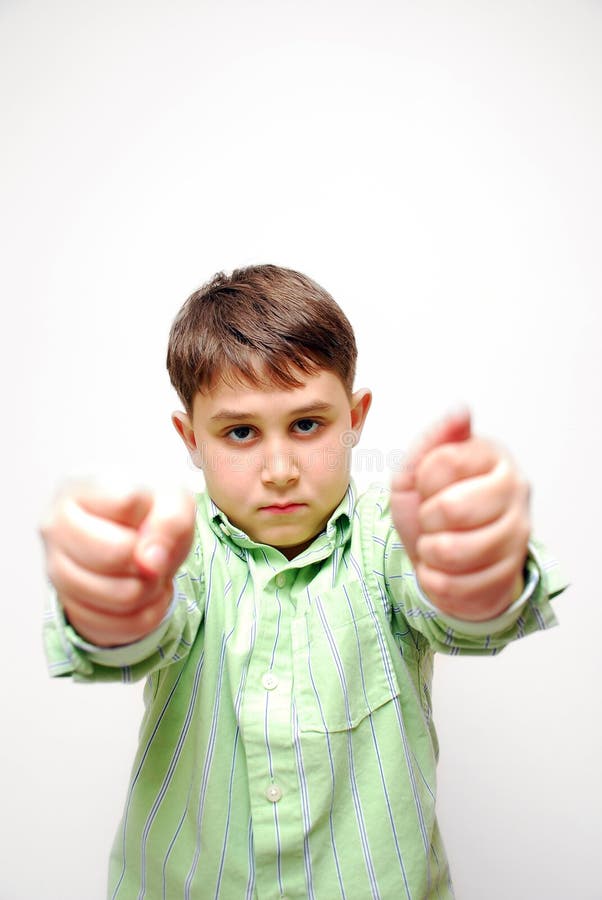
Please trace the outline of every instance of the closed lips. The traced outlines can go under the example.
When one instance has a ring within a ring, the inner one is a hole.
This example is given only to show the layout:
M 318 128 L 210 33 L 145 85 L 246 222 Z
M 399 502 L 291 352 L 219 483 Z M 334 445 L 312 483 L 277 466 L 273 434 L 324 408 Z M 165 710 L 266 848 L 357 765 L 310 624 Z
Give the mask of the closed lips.
M 292 510 L 300 507 L 306 505 L 294 502 L 286 503 L 271 504 L 261 507 L 261 509 L 272 510 L 278 510 L 282 511 L 287 510 Z

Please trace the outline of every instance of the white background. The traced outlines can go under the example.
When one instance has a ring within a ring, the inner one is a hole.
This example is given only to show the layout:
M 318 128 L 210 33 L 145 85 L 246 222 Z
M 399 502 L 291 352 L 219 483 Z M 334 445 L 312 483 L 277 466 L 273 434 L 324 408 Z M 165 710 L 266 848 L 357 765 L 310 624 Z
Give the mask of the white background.
M 470 404 L 478 431 L 498 438 L 511 450 L 532 482 L 535 528 L 562 560 L 573 587 L 555 603 L 561 627 L 511 647 L 495 660 L 438 658 L 434 697 L 441 744 L 440 817 L 459 900 L 600 900 L 600 837 L 600 482 L 602 159 L 602 5 L 592 0 L 418 1 L 401 0 L 213 0 L 1 1 L 0 6 L 0 199 L 2 270 L 2 569 L 3 597 L 0 900 L 102 900 L 108 851 L 121 809 L 141 711 L 140 687 L 80 686 L 47 678 L 40 637 L 45 581 L 36 524 L 57 485 L 71 473 L 120 467 L 150 479 L 191 480 L 192 473 L 168 419 L 175 402 L 163 365 L 169 323 L 188 294 L 219 269 L 269 261 L 305 270 L 336 296 L 357 329 L 361 355 L 358 384 L 372 386 L 376 399 L 360 449 L 396 453 L 451 406 Z M 375 465 L 356 474 L 361 484 L 389 477 Z

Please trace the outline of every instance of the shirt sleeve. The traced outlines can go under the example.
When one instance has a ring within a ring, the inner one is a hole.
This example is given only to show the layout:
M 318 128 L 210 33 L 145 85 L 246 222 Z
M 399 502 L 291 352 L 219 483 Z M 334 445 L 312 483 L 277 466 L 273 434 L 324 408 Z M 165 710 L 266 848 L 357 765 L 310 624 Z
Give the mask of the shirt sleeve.
M 487 621 L 473 622 L 452 617 L 439 610 L 420 589 L 413 567 L 390 518 L 388 492 L 384 491 L 378 503 L 374 529 L 376 545 L 384 549 L 384 559 L 381 563 L 386 593 L 391 607 L 391 615 L 396 627 L 409 628 L 418 634 L 433 650 L 449 654 L 464 654 L 495 655 L 510 643 L 534 632 L 548 629 L 558 624 L 550 601 L 566 588 L 567 584 L 555 559 L 537 539 L 531 539 L 525 569 L 525 587 L 520 597 L 498 617 Z
M 204 613 L 204 586 L 202 582 L 198 530 L 195 530 L 195 537 L 187 559 L 175 576 L 172 601 L 162 622 L 154 631 L 134 643 L 116 647 L 99 647 L 89 643 L 69 624 L 55 591 L 51 587 L 43 624 L 43 638 L 49 673 L 53 677 L 70 676 L 77 681 L 117 681 L 128 682 L 138 680 L 185 657 L 194 641 Z

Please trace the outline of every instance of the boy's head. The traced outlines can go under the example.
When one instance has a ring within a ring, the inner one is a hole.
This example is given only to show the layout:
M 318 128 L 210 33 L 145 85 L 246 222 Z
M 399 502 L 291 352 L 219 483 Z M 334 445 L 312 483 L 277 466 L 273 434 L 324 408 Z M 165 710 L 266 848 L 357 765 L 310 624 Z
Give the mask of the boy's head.
M 267 265 L 236 270 L 228 277 L 221 273 L 187 300 L 171 328 L 167 361 L 169 373 L 186 411 L 174 413 L 173 422 L 196 464 L 203 469 L 209 495 L 230 520 L 256 541 L 277 547 L 290 558 L 305 548 L 322 529 L 347 490 L 350 472 L 350 450 L 359 436 L 372 398 L 368 390 L 352 392 L 357 350 L 351 325 L 332 297 L 309 278 L 291 270 Z
M 325 368 L 337 374 L 350 396 L 353 388 L 357 351 L 353 330 L 347 318 L 328 292 L 306 276 L 293 270 L 272 265 L 259 265 L 236 270 L 230 275 L 220 273 L 188 298 L 172 325 L 169 341 L 167 365 L 171 380 L 188 413 L 192 412 L 194 396 L 211 388 L 220 380 L 230 383 L 237 381 L 257 385 L 274 384 L 286 389 L 299 386 L 299 373 L 310 374 Z

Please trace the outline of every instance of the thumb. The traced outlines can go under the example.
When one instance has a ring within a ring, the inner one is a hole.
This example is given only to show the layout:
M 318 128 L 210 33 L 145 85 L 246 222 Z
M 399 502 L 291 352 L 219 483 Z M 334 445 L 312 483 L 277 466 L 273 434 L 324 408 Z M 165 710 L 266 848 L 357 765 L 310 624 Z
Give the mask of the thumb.
M 426 434 L 421 445 L 422 455 L 440 445 L 447 443 L 452 443 L 467 440 L 471 437 L 471 415 L 470 410 L 466 407 L 462 407 L 457 410 L 450 412 Z
M 192 495 L 182 490 L 164 490 L 154 495 L 149 513 L 140 526 L 138 539 L 134 552 L 136 563 L 144 573 L 153 577 L 169 578 L 173 576 L 188 554 L 194 533 L 196 506 Z
M 413 564 L 416 565 L 416 545 L 420 532 L 418 515 L 421 498 L 415 488 L 415 473 L 419 464 L 430 451 L 443 444 L 468 440 L 471 435 L 471 417 L 468 409 L 463 408 L 449 414 L 426 433 L 410 454 L 407 461 L 400 471 L 392 478 L 391 511 L 395 527 Z
M 399 490 L 408 490 L 414 487 L 414 476 L 416 469 L 424 457 L 433 449 L 440 445 L 468 440 L 471 436 L 471 414 L 467 408 L 462 408 L 457 411 L 449 413 L 422 436 L 420 440 L 409 454 L 407 461 L 399 472 L 393 478 L 393 486 Z

